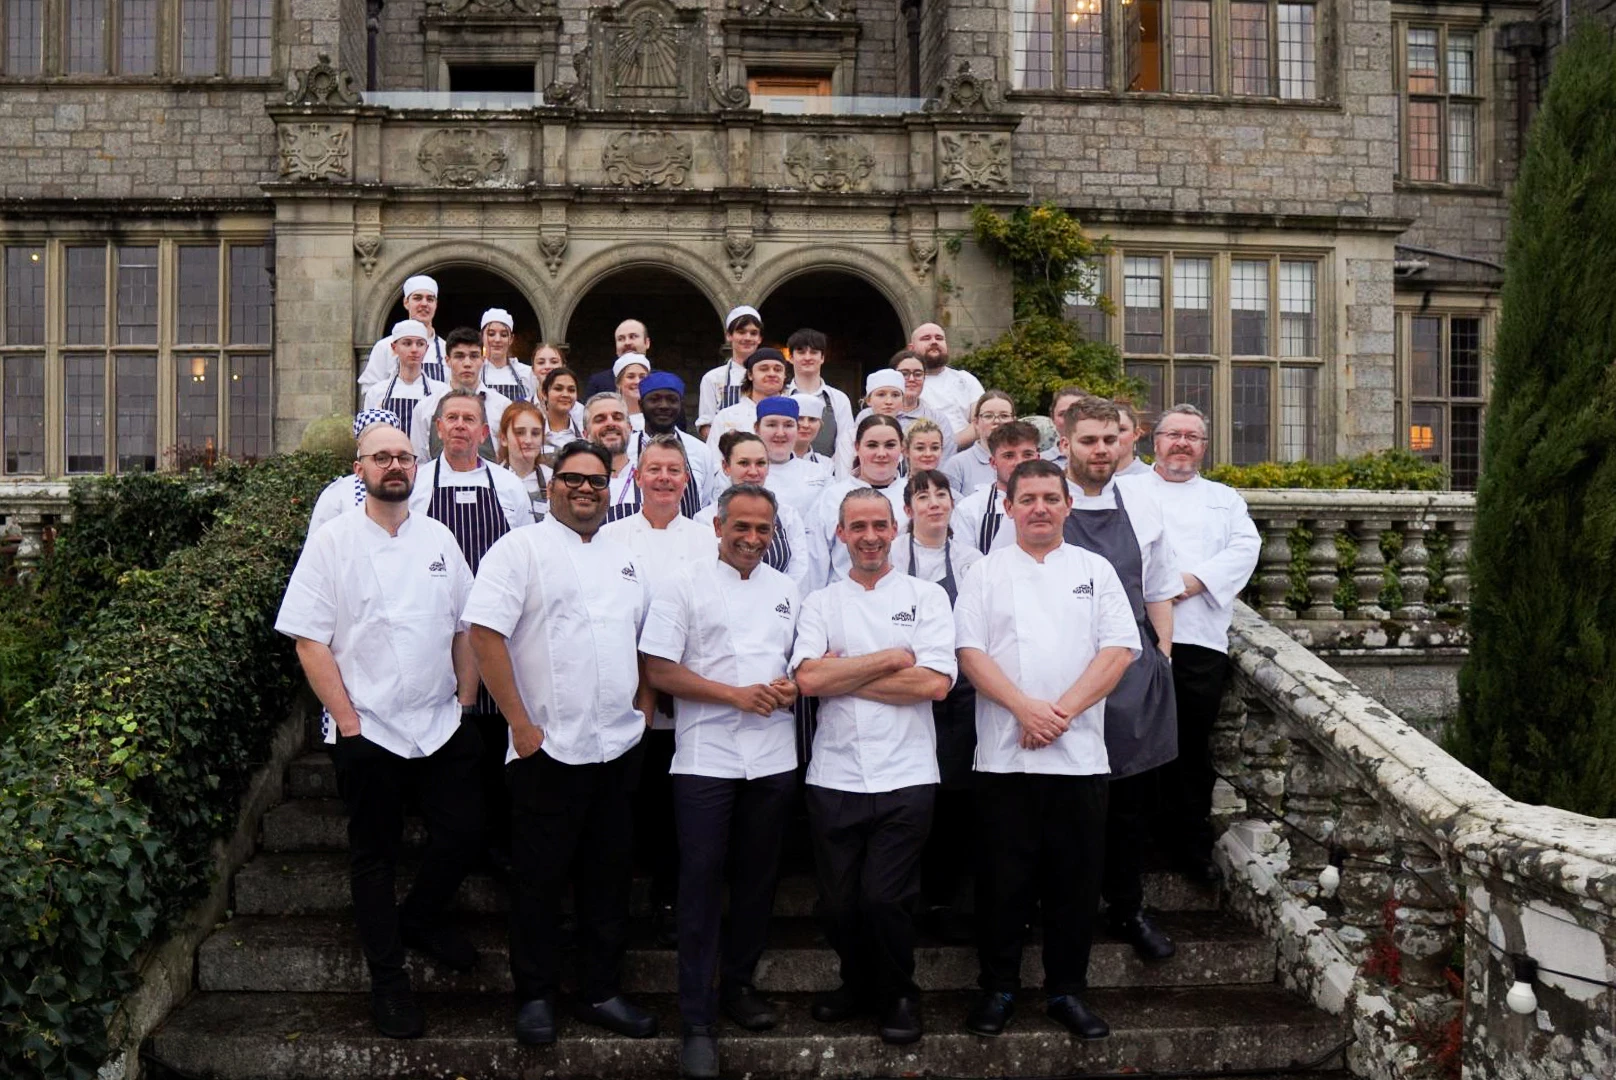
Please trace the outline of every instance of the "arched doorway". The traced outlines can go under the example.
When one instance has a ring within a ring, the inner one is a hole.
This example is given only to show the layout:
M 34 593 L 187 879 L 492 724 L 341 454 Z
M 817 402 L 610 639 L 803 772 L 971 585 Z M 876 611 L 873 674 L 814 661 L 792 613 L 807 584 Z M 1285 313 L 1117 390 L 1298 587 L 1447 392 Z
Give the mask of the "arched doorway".
M 687 384 L 686 409 L 694 416 L 697 388 L 702 374 L 723 360 L 722 312 L 716 312 L 706 295 L 692 282 L 676 272 L 656 266 L 632 266 L 610 273 L 591 287 L 574 308 L 565 332 L 569 365 L 584 379 L 604 369 L 609 370 L 616 356 L 614 337 L 616 327 L 627 318 L 644 322 L 651 342 L 649 356 L 655 368 L 676 374 Z
M 515 321 L 512 356 L 525 361 L 530 358 L 538 343 L 544 340 L 536 313 L 526 297 L 518 287 L 498 274 L 482 267 L 450 265 L 418 271 L 432 276 L 439 284 L 439 303 L 433 326 L 440 337 L 446 337 L 451 330 L 462 326 L 478 331 L 482 313 L 489 308 L 502 308 L 511 313 Z M 407 318 L 401 296 L 397 296 L 390 310 L 383 333 L 387 332 L 395 322 Z
M 812 270 L 783 281 L 758 307 L 764 320 L 766 341 L 783 346 L 794 330 L 809 327 L 827 334 L 827 356 L 822 377 L 857 400 L 863 396 L 864 377 L 869 371 L 885 366 L 893 353 L 902 347 L 908 336 L 889 300 L 868 281 L 850 272 L 835 270 Z

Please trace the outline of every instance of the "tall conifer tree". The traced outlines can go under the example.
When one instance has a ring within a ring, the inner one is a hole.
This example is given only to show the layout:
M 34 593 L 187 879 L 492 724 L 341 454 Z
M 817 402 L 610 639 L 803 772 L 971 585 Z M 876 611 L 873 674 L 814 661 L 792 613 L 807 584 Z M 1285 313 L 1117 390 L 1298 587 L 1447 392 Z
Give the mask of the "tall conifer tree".
M 1470 657 L 1460 678 L 1461 712 L 1453 735 L 1454 752 L 1511 796 L 1600 816 L 1616 816 L 1616 50 L 1606 33 L 1588 26 L 1561 49 L 1522 164 L 1513 202 L 1473 549 Z

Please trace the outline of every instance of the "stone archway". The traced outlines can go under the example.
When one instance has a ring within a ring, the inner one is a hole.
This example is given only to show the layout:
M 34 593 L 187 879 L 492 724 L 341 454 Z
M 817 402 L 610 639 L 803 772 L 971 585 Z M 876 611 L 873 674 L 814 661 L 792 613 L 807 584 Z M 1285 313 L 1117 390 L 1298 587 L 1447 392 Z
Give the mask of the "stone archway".
M 860 275 L 841 269 L 809 269 L 781 281 L 759 306 L 769 342 L 784 345 L 793 331 L 807 326 L 824 332 L 828 339 L 824 379 L 857 400 L 863 393 L 864 377 L 869 371 L 885 366 L 893 353 L 903 346 L 908 337 L 900 316 L 884 293 Z
M 463 326 L 477 331 L 482 313 L 489 308 L 502 308 L 510 312 L 516 322 L 511 356 L 526 361 L 543 337 L 543 328 L 533 306 L 519 286 L 487 267 L 451 263 L 418 271 L 432 276 L 439 284 L 440 300 L 434 323 L 438 335 L 446 337 L 451 330 Z M 401 295 L 395 297 L 382 328 L 383 335 L 397 321 L 406 317 Z
M 716 311 L 706 292 L 679 271 L 650 263 L 623 267 L 597 278 L 575 302 L 564 332 L 569 365 L 584 379 L 603 369 L 609 369 L 615 357 L 614 330 L 621 321 L 632 318 L 645 323 L 651 341 L 650 358 L 657 369 L 671 371 L 687 383 L 687 403 L 693 410 L 697 386 L 703 373 L 722 361 L 724 341 L 721 325 L 722 312 Z

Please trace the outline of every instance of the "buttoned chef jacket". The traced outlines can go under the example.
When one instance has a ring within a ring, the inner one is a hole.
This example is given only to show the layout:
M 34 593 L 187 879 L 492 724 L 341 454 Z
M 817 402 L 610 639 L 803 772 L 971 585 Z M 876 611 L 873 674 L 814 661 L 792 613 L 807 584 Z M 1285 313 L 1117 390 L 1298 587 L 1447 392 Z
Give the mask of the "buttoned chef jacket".
M 969 423 L 970 411 L 985 391 L 977 377 L 969 372 L 949 366 L 936 373 L 927 372 L 920 400 L 934 409 L 947 419 L 955 433 Z
M 1246 502 L 1232 487 L 1198 476 L 1181 483 L 1168 482 L 1152 471 L 1149 483 L 1140 482 L 1157 498 L 1177 560 L 1179 573 L 1192 574 L 1206 586 L 1205 591 L 1174 606 L 1173 641 L 1227 653 L 1233 602 L 1248 582 L 1258 560 L 1262 540 L 1251 519 Z M 1125 501 L 1133 489 L 1124 487 Z
M 777 532 L 789 549 L 789 559 L 783 572 L 796 584 L 800 591 L 806 592 L 818 586 L 811 583 L 810 575 L 813 569 L 810 549 L 811 541 L 803 520 L 791 506 L 777 496 L 776 519 L 775 523 Z M 717 505 L 716 500 L 699 510 L 692 520 L 713 535 Z
M 770 463 L 765 486 L 775 493 L 781 503 L 791 507 L 800 517 L 810 514 L 826 487 L 834 481 L 834 464 L 828 459 L 811 460 L 794 456 L 783 463 Z
M 657 587 L 640 641 L 640 652 L 683 665 L 696 675 L 733 687 L 767 683 L 786 675 L 802 601 L 795 584 L 785 575 L 760 562 L 747 578 L 715 556 L 686 567 Z M 726 779 L 756 779 L 796 769 L 795 711 L 787 708 L 763 717 L 725 705 L 675 698 L 676 748 L 670 773 Z
M 528 528 L 514 530 L 499 539 L 484 556 L 463 617 L 467 623 L 488 627 L 507 638 L 517 689 L 533 723 L 545 733 L 541 751 L 563 764 L 590 764 L 614 760 L 635 746 L 643 735 L 646 720 L 633 701 L 638 688 L 637 638 L 650 600 L 645 576 L 628 546 L 597 535 L 586 544 L 576 532 L 550 517 Z M 508 739 L 507 762 L 516 758 L 514 743 Z
M 357 475 L 349 474 L 338 478 L 323 488 L 314 505 L 306 533 L 306 543 L 324 524 L 345 513 L 364 508 L 365 492 L 362 481 Z
M 871 589 L 845 578 L 809 596 L 805 602 L 790 666 L 793 673 L 806 661 L 824 657 L 829 651 L 845 657 L 864 656 L 887 648 L 905 647 L 915 655 L 916 665 L 945 675 L 952 683 L 957 674 L 953 619 L 948 597 L 940 586 L 890 569 Z M 839 791 L 874 793 L 939 782 L 932 701 L 893 705 L 849 695 L 820 698 L 819 717 L 805 783 Z
M 1175 551 L 1167 534 L 1160 504 L 1147 476 L 1135 475 L 1111 479 L 1094 497 L 1085 496 L 1082 488 L 1068 480 L 1068 486 L 1073 500 L 1071 513 L 1075 514 L 1094 510 L 1114 510 L 1116 506 L 1114 489 L 1120 487 L 1123 501 L 1141 553 L 1143 599 L 1147 604 L 1172 599 L 1184 590 Z
M 504 467 L 479 457 L 474 468 L 464 472 L 457 471 L 440 458 L 419 462 L 410 499 L 411 511 L 426 514 L 433 494 L 433 477 L 437 478 L 437 487 L 456 489 L 455 499 L 468 504 L 476 503 L 475 488 L 487 488 L 491 482 L 508 528 L 515 529 L 534 524 L 533 499 L 522 479 Z
M 277 632 L 330 646 L 345 689 L 359 717 L 362 737 L 404 758 L 422 758 L 438 750 L 458 729 L 461 714 L 451 650 L 455 633 L 467 627 L 461 616 L 473 586 L 473 577 L 450 530 L 422 513 L 409 513 L 394 537 L 363 512 L 340 514 L 308 539 L 290 579 L 276 621 Z M 325 742 L 336 742 L 335 724 L 326 725 Z
M 802 588 L 807 594 L 845 577 L 850 566 L 850 559 L 844 544 L 836 536 L 841 503 L 847 493 L 856 488 L 873 486 L 866 481 L 853 477 L 840 477 L 827 484 L 812 513 L 804 522 L 810 549 L 810 561 Z M 892 506 L 900 530 L 907 519 L 903 498 L 905 480 L 897 476 L 885 488 L 879 489 Z
M 1099 555 L 1064 543 L 1039 562 L 1017 545 L 991 552 L 967 572 L 954 608 L 957 648 L 975 648 L 990 657 L 1016 687 L 1035 699 L 1055 701 L 1077 681 L 1102 647 L 1125 647 L 1134 659 L 1140 655 L 1140 638 L 1128 599 L 1112 566 Z M 1090 775 L 1109 772 L 1104 733 L 1104 698 L 1073 719 L 1066 732 L 1048 746 L 1031 750 L 1020 747 L 1022 730 L 1012 711 L 979 691 L 976 700 L 977 745 L 974 768 L 982 772 Z

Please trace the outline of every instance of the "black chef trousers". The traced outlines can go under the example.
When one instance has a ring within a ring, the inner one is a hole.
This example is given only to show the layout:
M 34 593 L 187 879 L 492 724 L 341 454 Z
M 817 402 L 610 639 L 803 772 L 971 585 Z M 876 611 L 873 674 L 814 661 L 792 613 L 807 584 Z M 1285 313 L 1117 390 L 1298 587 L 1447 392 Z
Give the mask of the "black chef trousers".
M 360 736 L 340 737 L 331 748 L 339 793 L 347 806 L 352 898 L 360 938 L 375 990 L 409 989 L 400 925 L 429 930 L 441 922 L 448 905 L 481 848 L 482 805 L 476 778 L 482 743 L 475 729 L 463 723 L 443 746 L 426 757 L 405 759 Z M 407 799 L 420 807 L 430 837 L 410 892 L 401 905 L 396 903 L 396 868 L 401 848 Z
M 579 993 L 586 1002 L 599 1003 L 617 995 L 627 930 L 632 871 L 632 798 L 639 776 L 643 749 L 638 745 L 606 763 L 568 765 L 552 759 L 541 749 L 506 766 L 513 807 L 513 873 L 510 930 L 511 967 L 518 1001 L 553 997 L 559 984 L 557 954 L 562 892 L 571 877 L 576 903 Z
M 752 779 L 726 779 L 680 774 L 671 777 L 679 849 L 678 922 L 678 971 L 680 1015 L 690 1025 L 715 1024 L 714 969 L 724 990 L 750 985 L 763 951 L 774 899 L 782 841 L 797 787 L 795 768 L 778 774 Z M 727 879 L 730 916 L 720 958 L 720 930 Z
M 504 766 L 508 748 L 508 725 L 501 712 L 472 712 L 463 717 L 478 733 L 483 745 L 478 768 L 478 786 L 483 802 L 486 833 L 486 847 L 494 851 L 508 854 L 510 849 L 511 815 L 509 790 L 506 783 Z
M 1109 780 L 1105 774 L 1082 776 L 977 772 L 978 851 L 977 906 L 980 968 L 979 985 L 985 990 L 1013 992 L 1019 989 L 1023 944 L 1036 890 L 1043 913 L 1045 990 L 1049 995 L 1080 994 L 1085 988 L 1103 863 Z
M 936 786 L 927 783 L 879 793 L 854 793 L 807 784 L 805 792 L 820 895 L 820 910 L 829 940 L 840 958 L 842 984 L 863 994 L 885 999 L 919 993 L 914 980 L 914 912 L 920 893 L 920 862 L 931 824 Z
M 1179 750 L 1177 759 L 1164 767 L 1165 806 L 1167 812 L 1166 835 L 1179 854 L 1198 858 L 1209 855 L 1214 838 L 1210 822 L 1211 802 L 1215 778 L 1211 760 L 1210 737 L 1217 718 L 1230 668 L 1227 654 L 1200 646 L 1175 643 L 1173 651 L 1173 675 L 1179 726 Z
M 1157 767 L 1132 776 L 1110 780 L 1105 828 L 1105 854 L 1101 890 L 1109 918 L 1127 919 L 1138 913 L 1143 905 L 1143 855 L 1150 842 L 1152 820 L 1159 806 L 1162 769 Z
M 640 782 L 634 805 L 636 850 L 640 864 L 651 874 L 649 901 L 653 910 L 675 904 L 679 883 L 679 846 L 675 831 L 670 768 L 675 750 L 675 732 L 671 729 L 649 728 L 641 739 L 644 750 Z

